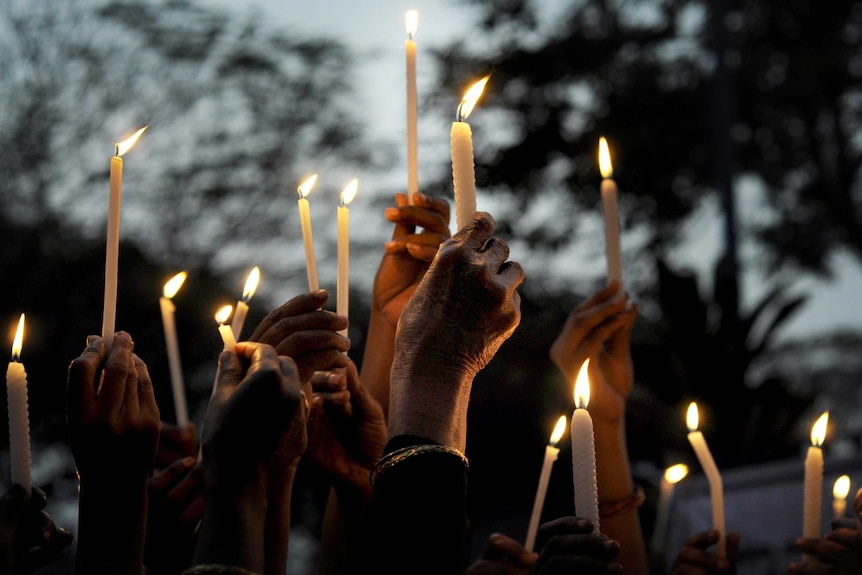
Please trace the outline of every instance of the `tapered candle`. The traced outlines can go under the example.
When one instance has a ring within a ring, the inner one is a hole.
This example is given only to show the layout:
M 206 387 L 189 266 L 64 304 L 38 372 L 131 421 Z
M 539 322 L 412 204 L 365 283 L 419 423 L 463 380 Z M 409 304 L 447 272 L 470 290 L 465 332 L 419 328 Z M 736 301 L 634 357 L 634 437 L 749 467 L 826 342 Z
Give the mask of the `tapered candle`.
M 218 310 L 214 317 L 219 325 L 218 329 L 222 338 L 224 346 L 224 350 L 233 352 L 235 348 L 236 342 L 231 326 L 226 323 L 234 308 L 230 305 L 226 305 Z
M 111 158 L 106 253 L 104 303 L 102 331 L 102 338 L 109 350 L 112 345 L 115 331 L 118 284 L 118 259 L 122 192 L 123 162 L 122 155 L 130 149 L 148 127 L 144 126 L 123 142 L 115 143 L 115 155 Z
M 11 360 L 7 368 L 6 380 L 7 390 L 7 402 L 9 427 L 11 482 L 22 485 L 29 495 L 32 486 L 31 473 L 31 461 L 27 375 L 23 364 L 19 361 L 22 347 L 25 316 L 22 312 L 13 342 Z
M 563 435 L 566 425 L 566 416 L 561 416 L 558 420 L 551 435 L 549 443 L 546 446 L 544 458 L 529 525 L 525 542 L 525 547 L 527 551 L 532 552 L 534 547 L 536 535 L 547 491 L 550 476 L 553 464 L 557 460 L 560 449 L 556 447 Z
M 355 197 L 358 187 L 358 179 L 353 179 L 346 186 L 340 195 L 341 203 L 337 212 L 337 313 L 344 316 L 348 316 L 349 298 L 349 210 L 347 206 Z M 347 336 L 347 328 L 338 332 Z
M 620 228 L 617 201 L 618 192 L 616 183 L 613 179 L 613 168 L 607 141 L 603 136 L 599 141 L 599 161 L 602 178 L 601 189 L 606 245 L 607 271 L 609 282 L 616 281 L 621 283 L 623 278 L 620 241 Z
M 723 484 L 721 476 L 703 435 L 698 429 L 699 421 L 699 415 L 696 403 L 692 402 L 689 406 L 687 414 L 688 439 L 708 480 L 711 497 L 713 520 L 713 529 L 719 532 L 719 539 L 716 546 L 716 554 L 720 557 L 726 557 L 726 537 L 723 494 Z
M 408 37 L 405 45 L 406 59 L 407 103 L 407 159 L 408 175 L 407 198 L 410 205 L 414 203 L 414 194 L 418 192 L 418 148 L 417 125 L 418 107 L 416 77 L 416 44 L 413 38 L 416 32 L 418 24 L 418 11 L 410 10 L 405 13 L 405 21 Z
M 186 399 L 174 314 L 175 306 L 172 300 L 186 279 L 188 273 L 184 271 L 177 274 L 165 283 L 163 290 L 163 295 L 160 299 L 160 306 L 167 351 L 177 426 L 186 427 L 189 422 Z
M 664 546 L 669 514 L 669 510 L 675 486 L 680 481 L 688 475 L 688 466 L 680 463 L 668 467 L 665 471 L 660 482 L 659 500 L 657 508 L 656 519 L 651 542 L 651 548 L 654 553 L 662 553 L 664 550 Z
M 812 427 L 811 436 L 811 445 L 808 449 L 804 466 L 804 496 L 803 519 L 803 537 L 815 539 L 820 538 L 822 496 L 823 468 L 824 464 L 822 448 L 827 429 L 829 412 L 827 411 L 820 416 Z M 802 562 L 817 562 L 816 556 L 803 553 Z
M 476 211 L 476 189 L 472 133 L 470 126 L 466 121 L 482 93 L 490 76 L 486 76 L 471 86 L 465 94 L 457 109 L 457 120 L 451 125 L 450 138 L 456 221 L 458 231 L 471 221 Z
M 251 271 L 247 277 L 242 296 L 238 303 L 231 322 L 231 326 L 235 339 L 239 340 L 249 307 L 248 302 L 254 294 L 258 286 L 260 278 L 260 272 L 259 267 L 255 266 Z
M 833 518 L 836 520 L 844 518 L 846 514 L 847 499 L 850 489 L 850 479 L 848 475 L 843 475 L 837 478 L 833 486 Z
M 305 252 L 308 284 L 310 293 L 319 290 L 314 247 L 309 203 L 307 197 L 317 180 L 318 176 L 314 174 L 302 182 L 298 188 L 299 198 L 298 202 L 302 233 Z
M 586 518 L 591 520 L 593 525 L 593 533 L 600 533 L 598 506 L 598 498 L 595 451 L 595 442 L 592 419 L 587 409 L 590 395 L 590 388 L 588 374 L 589 358 L 582 365 L 577 376 L 574 388 L 575 409 L 571 419 L 571 429 L 575 510 L 577 516 Z

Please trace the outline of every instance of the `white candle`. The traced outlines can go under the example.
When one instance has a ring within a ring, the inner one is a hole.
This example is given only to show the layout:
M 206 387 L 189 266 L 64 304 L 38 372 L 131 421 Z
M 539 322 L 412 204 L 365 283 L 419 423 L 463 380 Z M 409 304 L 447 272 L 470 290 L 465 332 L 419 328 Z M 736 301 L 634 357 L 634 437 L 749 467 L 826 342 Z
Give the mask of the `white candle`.
M 671 466 L 666 469 L 662 477 L 660 484 L 659 502 L 657 508 L 656 519 L 651 542 L 651 548 L 654 553 L 662 553 L 664 550 L 664 546 L 670 506 L 675 485 L 685 477 L 688 473 L 688 466 L 684 464 L 677 464 Z
M 828 422 L 828 410 L 820 416 L 812 427 L 811 436 L 811 445 L 808 450 L 804 466 L 805 471 L 804 480 L 803 537 L 815 539 L 820 538 L 821 511 L 822 505 L 823 461 L 822 446 L 825 438 Z M 803 554 L 802 562 L 815 562 L 817 557 L 807 554 Z
M 557 459 L 560 450 L 556 446 L 565 431 L 566 421 L 565 416 L 561 416 L 558 420 L 556 425 L 551 435 L 549 443 L 546 446 L 544 458 L 540 476 L 525 542 L 525 547 L 527 551 L 532 552 L 534 547 L 537 531 L 547 491 L 548 484 L 553 464 Z
M 236 342 L 231 326 L 226 323 L 233 310 L 232 305 L 227 305 L 219 309 L 219 310 L 215 315 L 215 318 L 219 325 L 218 329 L 222 338 L 224 345 L 224 350 L 233 352 L 235 348 Z
M 246 281 L 241 299 L 238 301 L 235 313 L 231 322 L 231 326 L 235 339 L 239 340 L 249 307 L 248 302 L 254 294 L 257 288 L 260 278 L 260 272 L 259 267 L 255 266 L 248 275 Z
M 719 538 L 716 548 L 716 554 L 720 557 L 726 557 L 726 538 L 723 495 L 723 485 L 721 476 L 702 433 L 697 430 L 699 422 L 699 416 L 696 403 L 692 402 L 688 408 L 687 417 L 687 425 L 689 430 L 688 439 L 708 480 L 711 497 L 713 517 L 713 529 L 719 532 Z
M 115 331 L 118 282 L 118 260 L 123 171 L 123 164 L 122 155 L 131 148 L 147 127 L 146 125 L 125 141 L 115 144 L 116 151 L 110 162 L 110 176 L 106 255 L 104 305 L 102 331 L 102 338 L 109 350 L 112 345 Z
M 7 402 L 9 427 L 11 479 L 13 483 L 17 483 L 23 486 L 27 493 L 30 493 L 32 485 L 31 474 L 31 462 L 27 375 L 23 364 L 19 362 L 22 346 L 25 315 L 21 313 L 12 348 L 12 356 L 7 368 L 6 380 L 7 390 Z
M 349 308 L 349 210 L 347 206 L 354 198 L 358 188 L 358 179 L 352 179 L 341 192 L 341 204 L 338 208 L 337 215 L 337 313 L 344 316 L 348 316 Z M 347 328 L 338 332 L 347 336 Z
M 846 513 L 847 499 L 850 489 L 850 479 L 848 475 L 843 475 L 837 478 L 833 486 L 833 518 L 836 520 L 844 518 Z
M 161 314 L 165 336 L 177 425 L 181 427 L 186 427 L 189 421 L 186 400 L 174 314 L 175 308 L 172 300 L 186 279 L 187 273 L 183 271 L 177 274 L 164 284 L 163 295 L 160 299 Z
M 617 201 L 618 192 L 616 183 L 613 179 L 613 169 L 610 154 L 606 138 L 601 137 L 599 143 L 599 159 L 600 169 L 603 179 L 601 183 L 601 194 L 603 210 L 605 233 L 608 282 L 617 281 L 621 283 L 623 278 L 620 241 L 620 228 Z
M 314 174 L 302 182 L 298 188 L 299 198 L 298 202 L 302 233 L 304 245 L 306 261 L 308 283 L 310 292 L 314 292 L 319 289 L 310 213 L 309 203 L 307 197 L 317 180 L 317 175 Z
M 587 408 L 589 402 L 590 390 L 588 375 L 589 360 L 586 360 L 581 367 L 577 376 L 574 391 L 575 403 L 576 407 L 571 418 L 571 429 L 575 510 L 577 516 L 586 518 L 591 520 L 594 527 L 593 533 L 600 533 L 598 506 L 598 496 L 595 451 L 595 441 L 592 420 Z
M 407 101 L 407 156 L 408 178 L 407 195 L 409 206 L 414 203 L 414 194 L 418 192 L 418 151 L 417 124 L 418 108 L 416 78 L 416 44 L 413 38 L 416 32 L 418 24 L 418 11 L 410 10 L 405 13 L 405 21 L 408 37 L 405 45 L 406 59 Z
M 452 125 L 450 133 L 450 138 L 455 206 L 457 230 L 463 228 L 473 217 L 476 211 L 476 189 L 472 135 L 470 126 L 466 120 L 481 95 L 490 76 L 486 76 L 471 86 L 458 106 L 457 119 Z

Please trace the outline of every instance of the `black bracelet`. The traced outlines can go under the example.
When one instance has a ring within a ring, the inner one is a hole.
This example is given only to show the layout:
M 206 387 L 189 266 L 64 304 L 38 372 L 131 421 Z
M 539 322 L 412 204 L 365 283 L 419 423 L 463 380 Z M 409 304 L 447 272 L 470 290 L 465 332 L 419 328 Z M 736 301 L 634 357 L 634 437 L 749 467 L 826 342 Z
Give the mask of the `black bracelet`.
M 461 460 L 466 472 L 469 468 L 469 463 L 467 458 L 459 449 L 437 444 L 423 444 L 402 448 L 394 451 L 388 454 L 379 460 L 372 469 L 369 477 L 372 488 L 375 484 L 378 476 L 384 473 L 400 463 L 408 459 L 417 455 L 434 453 L 441 454 L 449 454 Z

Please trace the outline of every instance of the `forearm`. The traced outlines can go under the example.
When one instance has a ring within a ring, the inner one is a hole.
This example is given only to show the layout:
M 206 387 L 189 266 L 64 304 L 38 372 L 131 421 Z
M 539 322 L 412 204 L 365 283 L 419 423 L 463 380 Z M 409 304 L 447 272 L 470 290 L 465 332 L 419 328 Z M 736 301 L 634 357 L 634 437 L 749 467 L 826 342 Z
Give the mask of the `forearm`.
M 143 568 L 143 557 L 146 526 L 147 492 L 145 477 L 133 484 L 121 486 L 107 482 L 89 482 L 82 480 L 80 484 L 77 544 L 75 567 L 75 575 L 101 575 L 105 573 L 120 575 L 140 575 Z
M 264 556 L 265 562 L 264 575 L 285 575 L 287 564 L 287 559 L 290 529 L 291 494 L 296 472 L 295 464 L 277 476 L 278 480 L 270 482 L 267 494 L 267 505 L 264 538 Z
M 201 525 L 192 565 L 213 564 L 244 568 L 257 573 L 264 573 L 264 540 L 267 503 L 264 488 L 252 487 L 234 490 L 209 488 L 205 487 L 205 501 Z
M 390 397 L 390 373 L 394 355 L 395 327 L 388 322 L 379 311 L 372 310 L 369 325 L 368 333 L 364 350 L 360 380 L 362 384 L 381 405 L 385 417 L 388 417 Z

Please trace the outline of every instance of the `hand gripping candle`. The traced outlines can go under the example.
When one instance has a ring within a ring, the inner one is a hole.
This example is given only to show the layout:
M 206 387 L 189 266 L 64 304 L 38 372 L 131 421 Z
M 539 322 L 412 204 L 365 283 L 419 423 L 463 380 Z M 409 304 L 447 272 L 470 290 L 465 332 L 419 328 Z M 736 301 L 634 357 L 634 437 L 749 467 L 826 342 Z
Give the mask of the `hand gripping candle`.
M 470 126 L 466 121 L 482 93 L 490 77 L 486 76 L 469 88 L 458 107 L 456 121 L 451 125 L 450 138 L 455 206 L 457 230 L 463 228 L 473 217 L 476 211 L 476 189 L 472 134 Z

